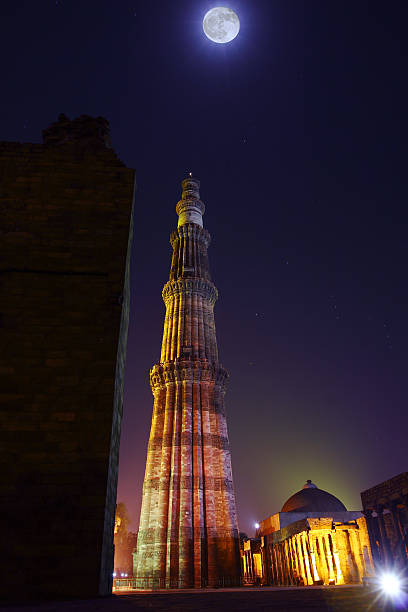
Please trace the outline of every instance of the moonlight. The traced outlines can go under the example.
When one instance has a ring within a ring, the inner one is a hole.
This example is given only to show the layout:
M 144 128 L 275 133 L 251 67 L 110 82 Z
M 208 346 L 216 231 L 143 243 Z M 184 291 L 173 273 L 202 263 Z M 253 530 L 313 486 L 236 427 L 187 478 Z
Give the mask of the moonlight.
M 205 14 L 203 21 L 203 30 L 207 37 L 212 41 L 216 43 L 228 43 L 236 37 L 240 28 L 240 23 L 237 14 L 231 9 L 224 7 L 214 7 Z

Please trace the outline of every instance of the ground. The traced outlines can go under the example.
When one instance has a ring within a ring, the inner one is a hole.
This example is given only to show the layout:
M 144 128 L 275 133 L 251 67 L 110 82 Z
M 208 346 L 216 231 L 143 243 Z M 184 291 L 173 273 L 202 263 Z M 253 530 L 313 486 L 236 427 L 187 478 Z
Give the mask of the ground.
M 372 612 L 394 610 L 392 606 L 379 601 L 375 602 L 376 595 L 366 587 L 356 586 L 345 586 L 341 587 L 269 588 L 220 589 L 216 590 L 208 589 L 201 591 L 173 591 L 146 593 L 127 592 L 100 599 L 53 602 L 12 606 L 0 609 L 4 612 L 147 612 L 186 612 L 209 611 L 214 612 L 226 610 L 230 612 L 262 612 L 272 610 L 279 612 L 296 611 L 361 612 L 366 610 Z

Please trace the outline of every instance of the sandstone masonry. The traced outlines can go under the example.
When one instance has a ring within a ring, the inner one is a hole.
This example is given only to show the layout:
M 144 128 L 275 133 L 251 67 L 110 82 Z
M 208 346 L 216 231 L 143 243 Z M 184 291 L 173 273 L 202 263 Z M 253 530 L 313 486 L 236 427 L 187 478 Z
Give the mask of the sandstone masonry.
M 211 236 L 202 226 L 202 215 L 205 209 L 199 195 L 199 181 L 190 177 L 182 182 L 183 195 L 176 209 L 179 216 L 179 227 L 170 235 L 173 254 L 169 280 L 162 291 L 166 309 L 160 362 L 151 369 L 150 380 L 154 401 L 151 431 L 148 448 L 141 515 L 134 569 L 137 588 L 200 587 L 239 583 L 240 575 L 238 530 L 224 399 L 228 374 L 219 362 L 213 309 L 218 293 L 211 280 L 207 252 Z
M 134 189 L 134 170 L 126 168 L 111 148 L 108 121 L 84 116 L 71 121 L 63 115 L 43 133 L 44 144 L 0 142 L 1 210 L 2 256 L 0 260 L 1 308 L 0 402 L 1 406 L 1 506 L 3 511 L 2 548 L 2 596 L 14 598 L 105 595 L 111 592 L 113 561 L 113 530 L 117 481 L 119 442 L 122 414 L 123 382 L 129 314 L 129 261 L 132 232 L 132 209 Z

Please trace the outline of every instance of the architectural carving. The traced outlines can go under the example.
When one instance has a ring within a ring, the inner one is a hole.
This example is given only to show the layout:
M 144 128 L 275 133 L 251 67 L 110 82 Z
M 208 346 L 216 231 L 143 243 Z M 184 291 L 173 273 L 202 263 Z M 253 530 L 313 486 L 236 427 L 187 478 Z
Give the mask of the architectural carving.
M 221 365 L 212 363 L 204 360 L 198 361 L 185 360 L 181 361 L 172 361 L 161 364 L 157 364 L 150 370 L 150 382 L 153 394 L 160 390 L 164 390 L 167 385 L 183 381 L 194 382 L 211 382 L 224 394 L 226 390 L 226 386 L 228 378 L 228 373 Z
M 244 580 L 250 583 L 259 583 L 271 585 L 298 585 L 305 586 L 321 584 L 340 584 L 359 583 L 375 574 L 366 520 L 360 511 L 347 511 L 342 502 L 332 495 L 319 489 L 309 480 L 301 490 L 287 500 L 280 513 L 275 514 L 261 522 L 255 539 L 244 541 L 241 553 L 241 561 Z
M 224 400 L 228 374 L 219 362 L 214 317 L 214 305 L 219 293 L 211 280 L 207 252 L 211 236 L 202 226 L 202 218 L 205 208 L 199 197 L 199 181 L 189 177 L 182 182 L 183 195 L 176 209 L 179 216 L 178 228 L 170 236 L 173 253 L 169 279 L 162 292 L 166 308 L 160 361 L 150 370 L 150 382 L 154 399 L 151 433 L 148 448 L 137 550 L 134 560 L 135 587 L 140 588 L 163 587 L 199 587 L 240 583 L 238 530 Z
M 404 472 L 361 493 L 362 503 L 368 526 L 375 564 L 380 569 L 388 565 L 408 569 L 408 473 Z
M 166 305 L 166 307 L 170 300 L 181 295 L 190 296 L 194 295 L 199 296 L 209 301 L 213 307 L 218 297 L 218 292 L 214 284 L 212 282 L 201 279 L 178 279 L 169 281 L 164 287 L 162 293 L 163 299 Z

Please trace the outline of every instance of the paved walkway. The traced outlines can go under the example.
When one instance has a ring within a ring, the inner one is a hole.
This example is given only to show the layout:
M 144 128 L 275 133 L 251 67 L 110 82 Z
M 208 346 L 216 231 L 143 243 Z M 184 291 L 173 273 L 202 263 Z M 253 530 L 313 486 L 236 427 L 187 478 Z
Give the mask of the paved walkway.
M 52 602 L 36 604 L 0 607 L 1 611 L 8 612 L 201 612 L 217 612 L 221 611 L 236 612 L 262 612 L 269 611 L 284 612 L 289 611 L 362 612 L 366 611 L 375 612 L 395 609 L 379 601 L 375 602 L 376 595 L 366 587 L 358 586 L 338 586 L 340 587 L 277 588 L 211 589 L 191 591 L 158 591 L 150 593 L 130 592 L 99 599 Z

